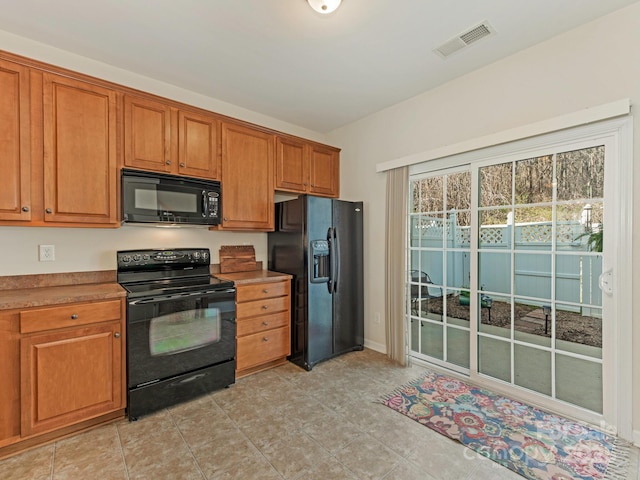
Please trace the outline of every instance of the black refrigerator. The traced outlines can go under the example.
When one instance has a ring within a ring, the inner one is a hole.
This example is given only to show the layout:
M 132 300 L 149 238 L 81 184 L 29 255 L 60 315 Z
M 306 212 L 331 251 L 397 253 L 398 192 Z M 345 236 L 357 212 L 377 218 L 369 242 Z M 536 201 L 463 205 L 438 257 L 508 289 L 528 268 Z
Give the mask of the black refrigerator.
M 292 293 L 291 346 L 291 361 L 309 371 L 319 362 L 353 350 L 362 350 L 364 345 L 363 258 L 363 204 L 307 195 L 303 195 L 295 199 L 275 204 L 275 231 L 268 233 L 269 269 L 293 275 Z

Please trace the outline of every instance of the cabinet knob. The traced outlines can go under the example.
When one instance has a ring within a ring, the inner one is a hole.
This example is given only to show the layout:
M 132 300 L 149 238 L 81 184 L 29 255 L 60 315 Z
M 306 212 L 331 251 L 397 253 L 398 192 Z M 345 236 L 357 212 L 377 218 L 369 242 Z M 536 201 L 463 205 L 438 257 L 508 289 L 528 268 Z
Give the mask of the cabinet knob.
M 228 221 L 228 217 L 224 217 L 223 219 L 224 221 Z
M 52 213 L 52 209 L 50 208 L 46 208 L 45 211 L 45 213 L 50 214 Z
M 29 212 L 29 207 L 27 206 L 23 206 L 21 210 L 24 212 Z
M 121 334 L 119 332 L 115 332 L 114 334 L 114 338 L 120 338 Z
M 267 310 L 268 309 L 268 305 L 264 305 L 261 307 L 265 310 Z
M 269 294 L 269 290 L 265 288 L 264 290 L 263 288 L 263 293 L 267 294 L 268 292 Z
M 185 163 L 183 162 L 182 162 L 178 165 L 181 167 L 185 167 Z
M 78 314 L 75 314 L 75 313 L 71 315 L 71 319 L 75 320 L 79 318 Z
M 307 182 L 305 182 L 304 181 L 303 186 L 307 186 Z
M 269 340 L 268 337 L 263 337 L 263 342 L 267 342 Z
M 171 165 L 171 160 L 166 160 L 166 165 Z
M 311 187 L 315 187 L 315 184 L 311 184 Z
M 270 324 L 266 321 L 263 321 L 263 326 L 267 326 Z

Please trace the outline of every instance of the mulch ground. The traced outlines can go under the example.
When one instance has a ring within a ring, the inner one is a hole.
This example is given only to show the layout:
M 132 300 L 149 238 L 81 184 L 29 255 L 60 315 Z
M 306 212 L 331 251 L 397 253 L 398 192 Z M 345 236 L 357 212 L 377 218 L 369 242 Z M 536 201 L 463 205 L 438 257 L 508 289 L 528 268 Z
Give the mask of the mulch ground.
M 570 342 L 598 347 L 602 347 L 602 323 L 600 318 L 583 316 L 578 313 L 556 310 L 556 338 Z M 515 326 L 518 331 L 549 337 L 551 336 L 551 320 L 549 320 L 549 331 L 545 335 L 544 315 L 541 315 L 541 307 L 519 304 L 515 304 Z M 488 308 L 482 308 L 482 324 L 505 328 L 511 328 L 511 304 L 504 302 L 494 301 L 491 310 L 490 320 Z M 460 319 L 469 321 L 470 310 L 469 306 L 460 305 L 456 297 L 449 295 L 447 303 L 447 317 Z M 431 298 L 428 304 L 430 313 L 442 315 L 443 311 L 443 305 L 442 298 Z

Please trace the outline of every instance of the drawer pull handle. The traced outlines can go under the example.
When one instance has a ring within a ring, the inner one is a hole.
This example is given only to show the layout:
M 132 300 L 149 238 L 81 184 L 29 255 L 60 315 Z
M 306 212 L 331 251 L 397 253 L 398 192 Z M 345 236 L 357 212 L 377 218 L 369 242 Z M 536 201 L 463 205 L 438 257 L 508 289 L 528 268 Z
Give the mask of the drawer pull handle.
M 266 342 L 268 341 L 268 337 L 263 337 L 263 341 Z
M 262 309 L 263 308 L 265 310 L 269 309 L 268 308 L 268 305 L 263 305 Z
M 268 326 L 268 322 L 267 321 L 263 321 L 263 326 Z
M 115 332 L 114 334 L 114 338 L 120 338 L 120 336 L 121 336 L 119 332 Z
M 78 314 L 75 314 L 75 313 L 71 315 L 71 319 L 75 320 L 79 318 Z
M 269 290 L 265 288 L 264 290 L 263 288 L 263 293 L 267 294 L 268 292 L 269 294 Z

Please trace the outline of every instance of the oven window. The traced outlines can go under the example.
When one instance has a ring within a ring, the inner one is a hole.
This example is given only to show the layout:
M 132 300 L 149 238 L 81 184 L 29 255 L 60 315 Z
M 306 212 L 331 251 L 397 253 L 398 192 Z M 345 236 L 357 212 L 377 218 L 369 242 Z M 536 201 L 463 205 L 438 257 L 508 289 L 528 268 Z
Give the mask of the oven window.
M 219 308 L 209 307 L 195 310 L 180 311 L 152 318 L 150 322 L 149 339 L 149 348 L 151 356 L 170 355 L 195 349 L 221 341 L 221 313 Z

